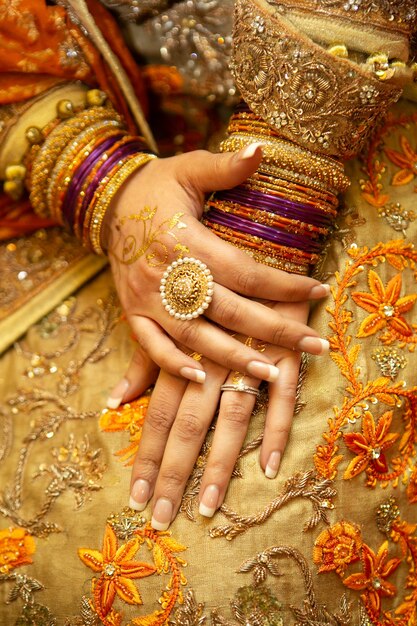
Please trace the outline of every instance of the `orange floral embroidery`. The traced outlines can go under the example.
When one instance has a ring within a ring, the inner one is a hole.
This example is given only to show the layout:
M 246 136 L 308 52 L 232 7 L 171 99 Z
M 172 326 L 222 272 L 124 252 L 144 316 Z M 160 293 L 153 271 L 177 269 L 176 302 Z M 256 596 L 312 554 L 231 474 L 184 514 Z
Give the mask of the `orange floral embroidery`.
M 371 548 L 364 543 L 362 547 L 363 573 L 355 573 L 347 577 L 343 582 L 346 587 L 355 590 L 365 590 L 361 597 L 367 609 L 373 614 L 379 615 L 381 608 L 381 597 L 393 597 L 396 593 L 396 587 L 391 583 L 387 579 L 401 563 L 401 559 L 393 558 L 387 561 L 388 553 L 388 541 L 386 541 L 380 547 L 376 555 Z
M 119 432 L 127 431 L 129 434 L 129 439 L 130 445 L 114 453 L 128 466 L 132 465 L 138 448 L 142 433 L 142 429 L 150 399 L 150 396 L 144 396 L 133 402 L 124 404 L 119 408 L 115 410 L 105 409 L 100 416 L 99 425 L 102 430 L 106 432 Z
M 34 539 L 25 529 L 16 527 L 0 531 L 0 574 L 6 574 L 13 569 L 20 566 L 30 564 L 34 561 L 29 557 L 34 553 L 36 548 Z
M 410 477 L 408 486 L 407 491 L 408 498 L 411 503 L 417 503 L 417 467 L 415 467 Z
M 393 177 L 391 183 L 394 186 L 400 186 L 405 185 L 413 181 L 415 176 L 417 176 L 417 153 L 411 146 L 407 138 L 403 135 L 400 135 L 400 144 L 403 152 L 400 152 L 389 148 L 385 148 L 385 152 L 391 162 L 401 168 Z
M 379 276 L 374 270 L 370 270 L 368 276 L 368 282 L 371 293 L 365 292 L 353 292 L 352 297 L 356 304 L 370 313 L 362 322 L 356 337 L 367 337 L 374 334 L 388 325 L 397 332 L 400 336 L 409 337 L 413 334 L 413 330 L 402 316 L 402 314 L 410 310 L 413 306 L 417 298 L 417 294 L 413 294 L 400 297 L 402 282 L 401 276 L 399 273 L 390 280 L 385 288 Z
M 94 606 L 99 617 L 104 621 L 111 610 L 116 594 L 126 603 L 140 605 L 142 601 L 140 594 L 132 580 L 150 576 L 156 572 L 156 568 L 150 564 L 132 560 L 140 546 L 139 538 L 135 537 L 119 547 L 116 536 L 111 526 L 107 524 L 103 544 L 102 552 L 84 548 L 78 550 L 79 557 L 85 565 L 102 576 L 93 579 Z
M 362 420 L 362 433 L 348 433 L 344 435 L 344 440 L 348 448 L 357 455 L 349 463 L 344 475 L 344 479 L 349 479 L 354 477 L 370 466 L 376 473 L 383 473 L 387 472 L 388 468 L 387 462 L 383 451 L 393 445 L 398 438 L 400 434 L 388 432 L 391 425 L 393 413 L 390 411 L 385 412 L 379 419 L 376 426 L 373 416 L 369 411 L 365 411 Z
M 373 249 L 353 247 L 348 251 L 351 259 L 346 265 L 344 273 L 336 272 L 336 286 L 331 289 L 335 304 L 327 309 L 331 317 L 329 325 L 333 333 L 329 338 L 331 351 L 330 355 L 347 382 L 341 406 L 334 406 L 333 416 L 328 418 L 328 431 L 323 433 L 324 442 L 318 445 L 314 457 L 315 466 L 320 476 L 329 479 L 337 478 L 339 464 L 344 460 L 340 443 L 350 444 L 356 455 L 346 471 L 345 478 L 352 478 L 365 469 L 368 475 L 367 486 L 374 488 L 379 483 L 382 487 L 397 486 L 400 480 L 406 485 L 410 482 L 409 466 L 416 454 L 417 402 L 417 387 L 409 387 L 403 382 L 392 382 L 389 377 L 381 377 L 365 381 L 357 364 L 362 345 L 355 344 L 349 330 L 355 319 L 349 307 L 349 290 L 357 285 L 357 277 L 368 268 L 376 268 L 385 261 L 398 271 L 410 271 L 417 281 L 417 253 L 411 244 L 399 240 L 376 244 Z M 370 417 L 367 413 L 370 404 L 392 407 L 401 406 L 401 432 L 385 439 L 391 419 L 386 413 L 387 409 L 381 407 L 381 420 L 376 427 L 366 423 L 363 434 L 344 436 L 348 424 L 355 424 L 363 419 L 369 421 Z M 393 304 L 405 303 L 399 296 L 400 282 L 399 278 L 389 282 L 383 293 L 391 295 Z M 397 348 L 407 347 L 411 353 L 417 345 L 417 333 L 409 337 L 403 337 Z M 393 452 L 390 459 L 390 471 L 386 466 L 385 458 L 372 449 L 380 447 L 393 446 Z M 375 298 L 367 301 L 373 308 L 377 294 L 383 286 L 371 275 L 374 293 L 363 295 Z M 392 336 L 384 338 L 384 343 L 392 342 L 397 337 L 391 328 Z M 413 496 L 413 487 L 409 487 L 408 494 Z M 405 305 L 415 301 L 415 295 Z
M 362 541 L 359 529 L 355 525 L 342 521 L 323 531 L 316 540 L 313 552 L 313 560 L 316 565 L 319 565 L 319 573 L 325 572 L 334 571 L 342 577 L 348 565 L 360 559 L 360 549 L 362 545 Z

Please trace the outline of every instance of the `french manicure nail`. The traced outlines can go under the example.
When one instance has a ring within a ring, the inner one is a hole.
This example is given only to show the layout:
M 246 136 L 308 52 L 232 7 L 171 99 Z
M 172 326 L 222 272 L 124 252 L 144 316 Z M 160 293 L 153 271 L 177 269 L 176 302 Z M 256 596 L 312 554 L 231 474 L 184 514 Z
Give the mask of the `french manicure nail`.
M 260 149 L 263 145 L 263 144 L 259 142 L 255 142 L 250 144 L 243 149 L 242 150 L 240 155 L 240 159 L 243 160 L 249 159 L 253 157 L 259 147 Z
M 203 516 L 211 518 L 216 511 L 218 503 L 219 497 L 219 488 L 214 484 L 212 485 L 208 485 L 205 489 L 199 505 L 199 513 Z
M 312 337 L 305 337 L 298 342 L 297 349 L 301 351 L 306 352 L 317 355 L 323 355 L 329 352 L 330 345 L 328 341 L 324 339 L 320 338 Z
M 150 495 L 150 486 L 148 481 L 141 479 L 137 479 L 133 485 L 131 492 L 129 503 L 129 507 L 137 511 L 142 511 L 146 508 Z
M 277 451 L 273 451 L 270 455 L 265 470 L 265 476 L 270 479 L 274 479 L 277 475 L 281 459 L 281 452 Z
M 158 499 L 155 505 L 151 522 L 151 526 L 156 530 L 161 531 L 167 530 L 171 522 L 172 517 L 173 513 L 173 503 L 168 499 L 163 497 Z
M 310 297 L 313 298 L 319 298 L 328 296 L 330 293 L 330 285 L 325 283 L 320 285 L 316 285 L 311 289 L 310 293 Z
M 182 367 L 180 370 L 180 374 L 185 378 L 194 382 L 200 383 L 201 384 L 205 382 L 206 378 L 206 374 L 204 371 L 196 369 L 189 367 Z
M 125 378 L 122 378 L 113 389 L 110 394 L 107 400 L 107 407 L 111 409 L 117 409 L 120 405 L 123 398 L 130 385 L 129 381 Z
M 272 365 L 267 364 L 263 362 L 255 361 L 251 361 L 248 365 L 246 369 L 252 375 L 257 378 L 271 382 L 276 381 L 279 375 L 279 369 Z

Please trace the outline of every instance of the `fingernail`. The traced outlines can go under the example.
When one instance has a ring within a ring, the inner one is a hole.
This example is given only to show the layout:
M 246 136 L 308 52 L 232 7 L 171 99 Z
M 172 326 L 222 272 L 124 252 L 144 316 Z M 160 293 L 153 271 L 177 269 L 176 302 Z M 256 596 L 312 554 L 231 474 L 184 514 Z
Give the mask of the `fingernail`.
M 218 503 L 219 497 L 219 488 L 215 484 L 209 485 L 205 489 L 199 505 L 199 513 L 203 516 L 211 518 L 216 511 Z
M 268 462 L 265 469 L 265 476 L 270 479 L 274 479 L 277 475 L 281 459 L 281 453 L 278 451 L 273 451 L 270 455 Z
M 171 522 L 172 517 L 173 513 L 173 504 L 169 499 L 165 498 L 161 498 L 157 500 L 154 508 L 151 522 L 151 526 L 156 530 L 163 531 L 167 530 Z
M 317 285 L 312 288 L 310 292 L 310 298 L 319 298 L 328 296 L 330 293 L 330 285 L 328 284 L 320 284 L 322 285 Z
M 320 338 L 310 337 L 305 337 L 299 341 L 297 347 L 298 350 L 306 352 L 317 355 L 323 355 L 329 352 L 330 345 L 328 341 L 324 339 Z
M 150 495 L 150 486 L 148 481 L 141 479 L 137 479 L 133 485 L 129 502 L 129 507 L 137 511 L 141 511 L 144 510 L 148 502 Z
M 116 409 L 119 407 L 124 396 L 129 387 L 129 382 L 126 378 L 122 378 L 118 383 L 113 389 L 110 394 L 107 400 L 107 407 L 111 409 Z
M 239 159 L 244 160 L 249 159 L 253 157 L 258 149 L 258 148 L 262 148 L 263 144 L 259 142 L 255 142 L 250 144 L 243 149 L 241 150 Z
M 204 371 L 196 369 L 189 367 L 182 367 L 180 370 L 180 374 L 185 378 L 190 380 L 201 384 L 205 382 L 206 378 L 206 374 Z
M 251 361 L 246 368 L 249 373 L 257 378 L 271 382 L 276 381 L 279 375 L 279 370 L 277 367 L 261 362 L 255 361 Z

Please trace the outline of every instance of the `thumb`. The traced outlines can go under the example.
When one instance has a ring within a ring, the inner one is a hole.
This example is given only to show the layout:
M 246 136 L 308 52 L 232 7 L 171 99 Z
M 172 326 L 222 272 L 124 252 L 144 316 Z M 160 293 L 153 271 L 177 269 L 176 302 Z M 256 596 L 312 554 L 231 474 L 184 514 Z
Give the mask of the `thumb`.
M 189 157 L 187 165 L 183 162 L 181 176 L 182 180 L 203 193 L 232 188 L 240 184 L 256 171 L 262 159 L 262 143 L 252 143 L 245 147 L 237 153 L 221 153 L 215 154 L 201 150 L 183 156 Z

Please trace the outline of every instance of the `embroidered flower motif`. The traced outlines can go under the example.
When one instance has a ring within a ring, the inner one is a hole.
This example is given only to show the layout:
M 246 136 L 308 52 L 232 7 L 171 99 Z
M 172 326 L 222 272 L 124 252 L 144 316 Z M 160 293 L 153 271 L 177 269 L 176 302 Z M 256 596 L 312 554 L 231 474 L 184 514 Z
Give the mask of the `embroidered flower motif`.
M 144 396 L 133 402 L 124 404 L 119 408 L 115 410 L 111 410 L 105 409 L 100 416 L 99 425 L 102 430 L 106 432 L 114 432 L 127 431 L 130 435 L 129 439 L 130 445 L 120 450 L 115 453 L 125 465 L 129 466 L 133 464 L 133 460 L 136 454 L 142 434 L 142 428 L 151 396 Z
M 316 540 L 313 552 L 313 560 L 315 564 L 319 566 L 319 572 L 325 572 L 334 571 L 342 577 L 348 565 L 359 560 L 362 543 L 361 535 L 359 530 L 354 524 L 342 521 L 323 531 Z
M 379 615 L 381 607 L 381 597 L 393 597 L 396 592 L 396 587 L 386 579 L 391 575 L 400 564 L 401 560 L 397 558 L 387 560 L 388 554 L 388 540 L 381 545 L 376 555 L 369 546 L 363 543 L 362 550 L 363 572 L 359 573 L 355 573 L 347 577 L 343 582 L 346 587 L 355 590 L 365 590 L 362 599 L 367 607 L 368 605 L 374 615 Z
M 6 574 L 16 567 L 29 564 L 33 562 L 30 556 L 34 553 L 36 548 L 34 539 L 25 529 L 16 527 L 10 528 L 0 531 L 0 574 Z
M 410 310 L 413 306 L 417 298 L 417 294 L 412 294 L 400 297 L 402 282 L 401 275 L 398 274 L 391 279 L 385 288 L 377 272 L 370 270 L 368 276 L 368 282 L 371 293 L 365 292 L 356 292 L 352 293 L 352 297 L 356 304 L 370 313 L 361 323 L 356 337 L 367 337 L 374 334 L 383 328 L 388 326 L 404 337 L 408 337 L 413 334 L 413 330 L 402 316 L 402 314 Z
M 350 462 L 344 474 L 344 479 L 350 479 L 356 476 L 364 470 L 369 467 L 378 473 L 382 473 L 386 472 L 388 468 L 384 450 L 392 446 L 399 436 L 399 433 L 389 433 L 389 429 L 392 421 L 392 411 L 385 412 L 379 419 L 376 426 L 372 415 L 369 411 L 365 411 L 362 420 L 362 433 L 346 433 L 344 436 L 345 445 L 357 455 Z
M 78 549 L 78 554 L 83 563 L 95 572 L 101 574 L 99 578 L 93 578 L 93 588 L 95 608 L 100 618 L 104 619 L 111 610 L 116 594 L 125 602 L 129 604 L 142 604 L 142 599 L 132 579 L 138 579 L 152 575 L 156 570 L 153 565 L 132 560 L 141 545 L 138 537 L 132 539 L 118 547 L 117 538 L 111 526 L 107 525 L 103 542 L 103 548 L 102 552 L 85 548 Z
M 405 185 L 413 181 L 414 177 L 417 176 L 417 153 L 411 146 L 407 138 L 403 134 L 400 138 L 400 144 L 403 152 L 400 152 L 389 148 L 385 148 L 385 152 L 388 158 L 396 165 L 401 168 L 393 177 L 391 183 L 394 186 L 400 186 Z

